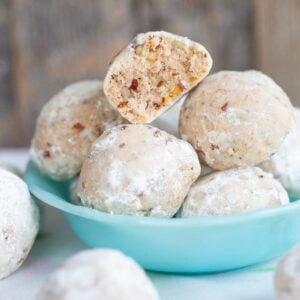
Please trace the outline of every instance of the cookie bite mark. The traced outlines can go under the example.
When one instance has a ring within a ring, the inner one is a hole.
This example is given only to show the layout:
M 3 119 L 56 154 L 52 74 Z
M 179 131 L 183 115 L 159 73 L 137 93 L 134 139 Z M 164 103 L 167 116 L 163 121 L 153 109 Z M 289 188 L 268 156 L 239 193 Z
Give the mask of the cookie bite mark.
M 150 123 L 178 100 L 187 92 L 197 84 L 207 75 L 211 68 L 212 62 L 210 55 L 203 46 L 186 38 L 165 32 L 150 32 L 137 35 L 130 45 L 122 50 L 111 65 L 104 81 L 104 91 L 109 101 L 126 119 L 132 123 Z

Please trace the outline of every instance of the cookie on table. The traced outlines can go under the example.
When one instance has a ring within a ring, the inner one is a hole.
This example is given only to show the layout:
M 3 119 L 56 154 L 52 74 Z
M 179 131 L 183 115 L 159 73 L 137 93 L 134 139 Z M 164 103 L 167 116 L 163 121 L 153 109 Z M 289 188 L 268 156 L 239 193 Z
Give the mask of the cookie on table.
M 51 99 L 43 108 L 38 118 L 34 135 L 32 142 L 32 156 L 37 165 L 44 174 L 55 180 L 65 180 L 71 178 L 79 172 L 84 158 L 89 148 L 96 138 L 100 136 L 104 130 L 112 126 L 123 123 L 124 120 L 117 111 L 114 110 L 107 101 L 104 95 L 102 82 L 94 80 L 82 81 L 69 85 Z
M 85 299 L 92 300 L 97 300 L 101 299 L 110 300 L 159 300 L 159 296 L 154 286 L 141 267 L 132 259 L 124 255 L 120 251 L 110 249 L 86 250 L 71 257 L 60 267 L 51 274 L 38 294 L 38 300 L 81 300 Z
M 196 153 L 190 144 L 149 125 L 137 124 L 120 125 L 107 130 L 93 145 L 82 166 L 79 182 L 79 197 L 84 205 L 98 210 L 115 214 L 161 217 L 172 217 L 180 207 L 192 183 L 196 180 L 200 173 L 200 164 Z
M 200 178 L 193 184 L 183 204 L 181 212 L 181 217 L 204 216 L 217 216 L 232 215 L 263 208 L 274 207 L 289 203 L 289 199 L 287 193 L 278 181 L 273 178 L 272 174 L 267 173 L 256 167 L 250 167 L 246 168 L 240 168 L 223 171 L 215 172 Z
M 138 34 L 128 46 L 121 50 L 110 66 L 104 81 L 104 92 L 112 106 L 118 109 L 122 116 L 132 123 L 150 123 L 178 100 L 193 87 L 201 81 L 210 71 L 212 64 L 212 60 L 207 50 L 201 45 L 184 37 L 161 31 Z
M 26 258 L 31 249 L 38 231 L 39 225 L 39 214 L 38 209 L 31 197 L 26 184 L 16 175 L 6 170 L 0 168 L 0 279 L 4 278 L 12 273 L 20 267 Z
M 288 253 L 279 263 L 276 270 L 275 275 L 275 285 L 276 295 L 278 300 L 300 300 L 300 246 L 297 246 Z
M 289 135 L 288 135 L 279 149 L 270 159 L 260 164 L 260 167 L 266 171 L 272 173 L 276 179 L 280 181 L 291 197 L 295 198 L 300 196 L 300 109 L 296 108 L 294 112 L 295 114 L 295 125 Z
M 243 72 L 229 71 L 222 71 L 207 77 L 198 87 L 191 92 L 182 107 L 181 112 L 179 130 L 182 138 L 191 143 L 199 155 L 201 162 L 216 170 L 223 170 L 236 167 L 243 167 L 256 165 L 266 160 L 277 151 L 292 127 L 294 121 L 293 108 L 287 95 L 271 78 L 258 71 L 247 71 Z

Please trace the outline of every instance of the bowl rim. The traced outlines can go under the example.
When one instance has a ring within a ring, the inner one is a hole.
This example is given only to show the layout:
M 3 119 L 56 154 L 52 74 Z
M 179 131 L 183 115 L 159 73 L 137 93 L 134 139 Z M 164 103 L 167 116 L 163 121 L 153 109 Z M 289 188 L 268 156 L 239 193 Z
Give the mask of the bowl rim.
M 124 224 L 129 225 L 148 225 L 162 227 L 186 227 L 197 226 L 195 227 L 204 226 L 222 226 L 235 225 L 243 223 L 256 221 L 286 215 L 294 212 L 300 210 L 300 201 L 296 200 L 287 204 L 277 207 L 260 209 L 253 211 L 241 213 L 236 215 L 220 216 L 195 216 L 187 218 L 165 218 L 124 215 L 119 215 L 103 212 L 87 207 L 73 204 L 55 194 L 48 192 L 36 185 L 29 184 L 29 191 L 39 200 L 61 211 L 87 219 L 99 222 Z

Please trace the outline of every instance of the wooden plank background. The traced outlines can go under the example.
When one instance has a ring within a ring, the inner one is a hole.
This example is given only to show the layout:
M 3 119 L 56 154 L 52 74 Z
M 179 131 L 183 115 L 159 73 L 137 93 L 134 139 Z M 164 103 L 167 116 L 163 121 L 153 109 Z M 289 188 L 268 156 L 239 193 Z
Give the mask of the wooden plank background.
M 300 60 L 297 56 L 300 45 L 298 35 L 300 24 L 300 2 L 296 0 L 252 0 L 239 1 L 235 0 L 154 0 L 47 0 L 0 0 L 0 147 L 9 146 L 29 146 L 36 118 L 43 104 L 55 93 L 69 83 L 82 79 L 103 78 L 105 74 L 110 60 L 121 47 L 127 44 L 136 33 L 161 29 L 187 36 L 204 44 L 211 53 L 214 60 L 214 71 L 225 69 L 243 70 L 256 67 L 271 75 L 284 87 L 295 103 L 300 103 L 297 97 L 298 74 L 300 76 Z

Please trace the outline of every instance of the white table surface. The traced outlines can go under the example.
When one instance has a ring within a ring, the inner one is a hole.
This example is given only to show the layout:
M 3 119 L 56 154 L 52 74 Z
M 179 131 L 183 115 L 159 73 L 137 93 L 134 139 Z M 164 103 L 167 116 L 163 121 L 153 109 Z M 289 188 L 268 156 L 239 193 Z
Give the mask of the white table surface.
M 162 300 L 255 300 L 270 300 L 275 299 L 273 288 L 273 276 L 276 265 L 275 261 L 265 264 L 237 271 L 210 275 L 185 276 L 177 275 L 170 275 L 148 272 L 148 274 L 158 290 Z M 0 300 L 34 300 L 38 290 L 48 274 L 67 258 L 82 249 L 86 248 L 72 232 L 60 213 L 49 207 L 44 210 L 47 227 L 37 239 L 28 258 L 20 269 L 10 276 L 0 282 Z M 0 152 L 0 162 L 8 163 L 22 170 L 24 169 L 28 158 L 28 150 L 1 149 Z

